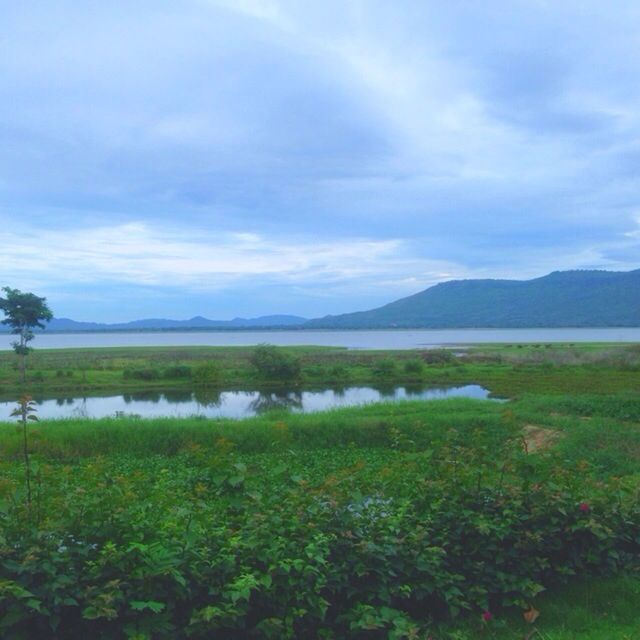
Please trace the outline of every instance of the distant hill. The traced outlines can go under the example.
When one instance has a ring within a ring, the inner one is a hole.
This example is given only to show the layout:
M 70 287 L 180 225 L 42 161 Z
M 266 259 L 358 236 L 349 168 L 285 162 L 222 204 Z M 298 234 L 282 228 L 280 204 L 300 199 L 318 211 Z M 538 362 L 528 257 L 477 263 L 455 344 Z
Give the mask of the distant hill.
M 524 281 L 491 279 L 448 281 L 375 309 L 309 320 L 295 315 L 271 315 L 254 318 L 235 318 L 231 320 L 212 320 L 199 316 L 186 320 L 144 319 L 123 323 L 78 322 L 67 318 L 54 318 L 47 326 L 48 331 L 68 332 L 205 330 L 210 329 L 273 329 L 278 328 L 317 329 L 414 328 L 512 328 L 545 327 L 640 327 L 640 269 L 628 272 L 613 272 L 593 270 L 578 270 L 552 273 L 540 278 Z M 0 324 L 0 331 L 7 332 L 9 327 Z
M 228 321 L 212 320 L 199 316 L 186 320 L 150 319 L 145 319 L 122 323 L 107 323 L 81 322 L 66 318 L 55 318 L 47 324 L 47 331 L 70 332 L 128 331 L 169 330 L 225 329 L 260 328 L 293 327 L 302 325 L 307 319 L 298 316 L 288 315 L 269 315 L 251 319 L 237 318 Z M 0 331 L 9 331 L 8 327 L 0 324 Z
M 487 328 L 640 326 L 640 270 L 625 272 L 612 272 L 592 270 L 577 270 L 552 273 L 543 277 L 526 281 L 504 280 L 464 280 L 441 283 L 418 293 L 372 310 L 314 319 L 304 324 L 304 328 L 321 328 L 342 329 L 407 327 L 416 328 Z

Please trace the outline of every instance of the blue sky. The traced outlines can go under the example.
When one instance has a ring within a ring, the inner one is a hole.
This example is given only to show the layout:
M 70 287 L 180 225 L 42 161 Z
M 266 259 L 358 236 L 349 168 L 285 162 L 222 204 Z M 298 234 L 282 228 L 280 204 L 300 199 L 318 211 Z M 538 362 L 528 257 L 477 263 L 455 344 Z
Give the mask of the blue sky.
M 0 2 L 0 271 L 3 283 L 46 296 L 56 315 L 83 320 L 119 321 L 143 317 L 185 318 L 198 314 L 220 319 L 290 312 L 311 317 L 374 307 L 447 279 L 479 277 L 531 278 L 559 269 L 594 268 L 626 270 L 640 267 L 640 5 L 636 2 L 545 1 L 381 1 L 181 0 Z

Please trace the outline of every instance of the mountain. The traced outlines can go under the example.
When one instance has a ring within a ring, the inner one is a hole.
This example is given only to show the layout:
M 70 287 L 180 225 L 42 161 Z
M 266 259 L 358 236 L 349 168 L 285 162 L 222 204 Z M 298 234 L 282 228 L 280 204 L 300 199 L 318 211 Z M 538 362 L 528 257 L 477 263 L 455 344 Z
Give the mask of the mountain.
M 628 272 L 613 272 L 593 270 L 578 270 L 552 273 L 543 277 L 525 281 L 488 279 L 448 281 L 372 310 L 326 317 L 310 320 L 292 315 L 273 315 L 220 321 L 197 316 L 188 320 L 144 319 L 123 323 L 78 322 L 67 318 L 54 318 L 47 326 L 48 331 L 68 332 L 81 331 L 120 331 L 295 328 L 300 329 L 431 328 L 515 328 L 538 327 L 640 327 L 640 269 Z M 0 331 L 6 332 L 10 328 L 0 324 Z
M 314 319 L 304 324 L 304 328 L 322 328 L 341 329 L 405 327 L 418 328 L 487 328 L 640 326 L 640 270 L 625 272 L 612 272 L 592 270 L 576 270 L 561 272 L 554 272 L 546 276 L 526 281 L 504 280 L 464 280 L 441 283 L 418 293 L 372 310 Z
M 269 315 L 250 319 L 236 318 L 228 321 L 212 320 L 199 316 L 186 320 L 150 319 L 144 319 L 123 323 L 111 323 L 81 322 L 66 318 L 54 318 L 47 325 L 47 331 L 67 332 L 84 331 L 88 332 L 109 331 L 177 330 L 212 329 L 274 328 L 279 327 L 296 327 L 302 325 L 307 319 L 298 316 L 288 315 Z M 9 331 L 9 328 L 4 325 L 0 325 L 0 331 Z

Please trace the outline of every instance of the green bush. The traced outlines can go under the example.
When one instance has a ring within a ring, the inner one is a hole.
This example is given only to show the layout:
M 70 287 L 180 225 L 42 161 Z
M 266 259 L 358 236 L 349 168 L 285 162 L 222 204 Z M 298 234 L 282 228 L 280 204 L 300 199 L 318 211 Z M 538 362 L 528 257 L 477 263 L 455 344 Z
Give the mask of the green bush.
M 425 363 L 430 364 L 450 364 L 455 362 L 456 358 L 453 352 L 448 349 L 432 349 L 422 353 L 422 356 Z
M 423 361 L 418 359 L 413 359 L 405 361 L 404 368 L 405 373 L 412 375 L 421 375 L 424 371 L 425 366 Z
M 385 378 L 394 377 L 397 373 L 397 366 L 395 360 L 388 358 L 379 360 L 375 363 L 373 369 L 373 373 L 378 377 Z
M 187 365 L 175 365 L 165 369 L 163 373 L 163 377 L 167 379 L 184 379 L 192 377 L 192 368 Z
M 329 377 L 333 380 L 344 382 L 350 378 L 349 369 L 343 365 L 338 364 L 331 367 L 329 371 Z
M 20 503 L 5 500 L 0 527 L 0 635 L 7 638 L 74 637 L 224 638 L 411 637 L 427 637 L 433 621 L 464 612 L 498 611 L 503 605 L 525 607 L 540 590 L 568 576 L 609 572 L 636 564 L 640 556 L 640 513 L 634 483 L 594 483 L 581 476 L 578 469 L 532 462 L 515 448 L 502 450 L 501 463 L 509 462 L 507 473 L 476 447 L 445 444 L 439 452 L 339 450 L 271 454 L 244 458 L 222 440 L 214 450 L 193 449 L 172 458 L 150 456 L 136 461 L 124 456 L 66 467 L 59 465 L 38 471 L 47 490 L 37 497 L 38 523 Z M 286 424 L 278 423 L 277 451 L 287 447 L 289 435 Z M 4 480 L 3 493 L 12 493 L 19 474 L 19 466 Z M 359 636 L 368 629 L 381 631 L 379 636 Z
M 193 373 L 193 380 L 197 385 L 216 386 L 220 384 L 221 380 L 221 372 L 218 364 L 212 361 L 209 361 L 196 367 Z
M 152 368 L 141 368 L 137 369 L 125 369 L 123 372 L 123 379 L 130 379 L 148 381 L 152 381 L 160 379 L 161 376 L 160 371 Z
M 295 380 L 300 376 L 301 368 L 299 360 L 276 346 L 265 344 L 261 344 L 254 349 L 251 355 L 250 360 L 258 375 L 263 379 L 284 381 L 285 380 Z

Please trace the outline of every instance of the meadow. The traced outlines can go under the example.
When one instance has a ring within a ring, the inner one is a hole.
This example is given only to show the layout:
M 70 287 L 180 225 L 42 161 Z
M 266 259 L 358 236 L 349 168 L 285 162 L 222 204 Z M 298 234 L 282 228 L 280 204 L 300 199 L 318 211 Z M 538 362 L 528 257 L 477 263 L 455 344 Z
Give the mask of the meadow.
M 378 404 L 304 415 L 281 411 L 246 420 L 164 419 L 71 420 L 34 422 L 28 429 L 31 471 L 31 499 L 26 499 L 23 432 L 18 425 L 3 424 L 0 433 L 0 623 L 2 638 L 408 638 L 464 640 L 473 638 L 626 639 L 640 637 L 640 386 L 640 351 L 634 346 L 513 346 L 482 347 L 459 356 L 440 352 L 377 353 L 305 348 L 285 351 L 298 362 L 291 373 L 301 381 L 331 379 L 337 366 L 353 381 L 374 379 L 476 382 L 512 399 L 505 403 L 464 399 Z M 86 373 L 86 385 L 122 384 L 126 370 L 189 367 L 207 367 L 244 385 L 261 378 L 248 350 L 214 350 L 35 353 L 29 375 L 41 370 L 46 385 L 58 381 L 57 370 Z M 2 354 L 1 370 L 12 390 L 10 356 Z M 128 375 L 124 384 L 141 383 Z
M 251 388 L 295 383 L 303 387 L 381 383 L 388 384 L 411 382 L 438 385 L 479 384 L 491 390 L 496 396 L 513 397 L 523 393 L 590 392 L 596 375 L 600 392 L 613 392 L 638 389 L 640 384 L 640 344 L 552 344 L 528 345 L 488 345 L 460 350 L 445 349 L 385 351 L 360 350 L 326 347 L 277 347 L 278 357 L 295 364 L 295 371 L 269 368 L 261 372 L 252 364 L 253 347 L 139 347 L 37 350 L 30 356 L 26 386 L 21 383 L 16 358 L 10 351 L 0 352 L 0 397 L 16 397 L 23 392 L 42 396 L 63 394 L 183 388 Z

